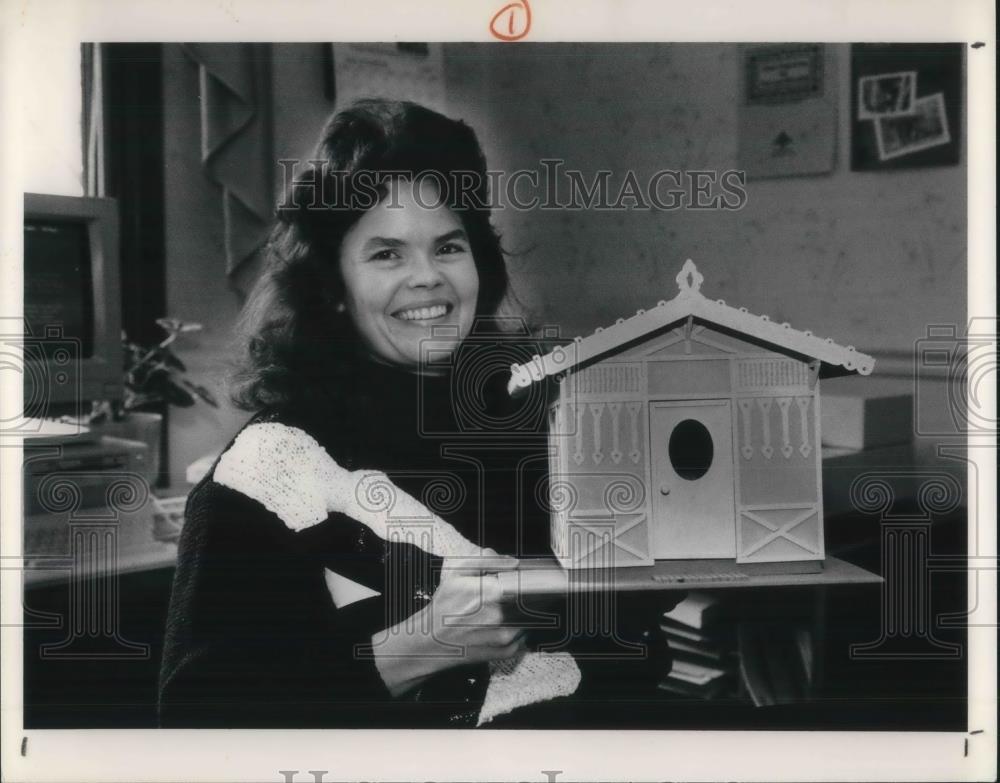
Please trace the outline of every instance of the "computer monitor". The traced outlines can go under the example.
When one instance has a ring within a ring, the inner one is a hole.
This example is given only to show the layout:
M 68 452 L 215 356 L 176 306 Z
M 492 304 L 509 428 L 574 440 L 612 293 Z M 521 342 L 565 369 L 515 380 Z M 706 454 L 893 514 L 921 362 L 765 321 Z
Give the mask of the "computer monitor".
M 115 199 L 24 194 L 24 416 L 42 418 L 58 413 L 88 411 L 92 400 L 119 400 L 123 397 L 118 207 Z

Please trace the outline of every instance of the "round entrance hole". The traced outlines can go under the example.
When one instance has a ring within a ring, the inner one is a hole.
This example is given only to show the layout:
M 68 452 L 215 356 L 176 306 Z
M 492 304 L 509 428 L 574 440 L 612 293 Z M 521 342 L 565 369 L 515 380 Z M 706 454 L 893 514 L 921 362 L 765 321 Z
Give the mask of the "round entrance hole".
M 699 421 L 692 419 L 685 419 L 675 426 L 670 436 L 668 447 L 668 453 L 673 470 L 682 478 L 688 480 L 697 480 L 706 474 L 711 466 L 714 453 L 712 438 L 707 428 Z

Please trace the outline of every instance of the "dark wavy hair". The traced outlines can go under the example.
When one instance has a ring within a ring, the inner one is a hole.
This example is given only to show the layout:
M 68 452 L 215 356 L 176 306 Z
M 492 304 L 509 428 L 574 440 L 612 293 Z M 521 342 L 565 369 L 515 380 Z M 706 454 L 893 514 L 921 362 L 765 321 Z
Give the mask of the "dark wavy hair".
M 345 293 L 339 269 L 339 253 L 344 236 L 366 211 L 386 197 L 389 177 L 418 178 L 431 175 L 441 190 L 441 197 L 463 222 L 479 276 L 478 318 L 495 316 L 508 291 L 508 275 L 498 233 L 491 224 L 485 156 L 472 129 L 462 121 L 451 119 L 415 103 L 368 99 L 357 102 L 328 120 L 313 158 L 291 184 L 277 210 L 277 220 L 265 249 L 265 269 L 245 305 L 238 329 L 241 354 L 231 378 L 231 398 L 241 409 L 257 410 L 305 400 L 312 394 L 329 393 L 344 386 L 359 358 L 359 338 L 349 316 L 337 307 Z M 440 187 L 457 179 L 464 183 L 462 188 Z

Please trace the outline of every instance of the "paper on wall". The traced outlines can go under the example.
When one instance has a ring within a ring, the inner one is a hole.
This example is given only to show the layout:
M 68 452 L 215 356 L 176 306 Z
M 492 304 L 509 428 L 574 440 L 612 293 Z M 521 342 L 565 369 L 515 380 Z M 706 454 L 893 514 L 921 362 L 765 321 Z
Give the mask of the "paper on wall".
M 441 45 L 433 43 L 408 44 L 392 43 L 339 43 L 333 45 L 333 54 L 336 91 L 336 104 L 339 111 L 359 98 L 372 97 L 414 101 L 446 114 L 443 61 Z

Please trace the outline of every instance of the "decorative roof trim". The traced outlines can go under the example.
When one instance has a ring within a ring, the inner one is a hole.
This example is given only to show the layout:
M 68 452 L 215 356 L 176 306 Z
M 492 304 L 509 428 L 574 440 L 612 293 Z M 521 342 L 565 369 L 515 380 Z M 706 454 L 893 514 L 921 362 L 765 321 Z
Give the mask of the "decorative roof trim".
M 710 300 L 699 291 L 704 278 L 691 259 L 687 259 L 677 277 L 679 292 L 672 300 L 659 302 L 656 307 L 647 310 L 641 309 L 632 317 L 619 319 L 613 326 L 598 329 L 589 337 L 576 337 L 573 343 L 559 347 L 543 356 L 536 355 L 526 364 L 512 364 L 508 392 L 513 393 L 547 377 L 568 371 L 580 364 L 596 358 L 618 347 L 687 317 L 695 317 L 821 361 L 863 375 L 870 375 L 876 359 L 849 346 L 841 346 L 829 338 L 820 338 L 807 331 L 800 331 L 785 323 L 775 323 L 766 315 L 756 315 L 743 308 L 733 308 L 721 300 Z

